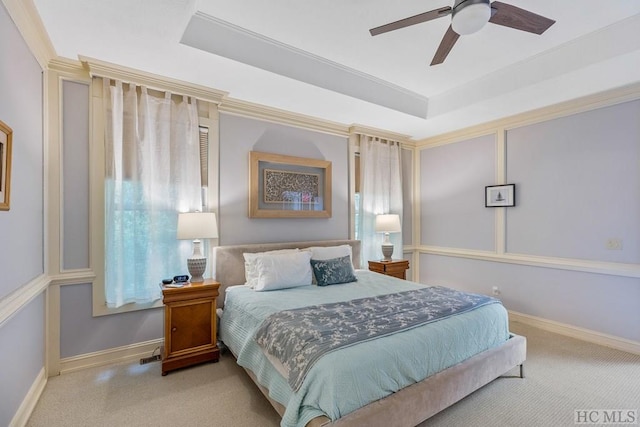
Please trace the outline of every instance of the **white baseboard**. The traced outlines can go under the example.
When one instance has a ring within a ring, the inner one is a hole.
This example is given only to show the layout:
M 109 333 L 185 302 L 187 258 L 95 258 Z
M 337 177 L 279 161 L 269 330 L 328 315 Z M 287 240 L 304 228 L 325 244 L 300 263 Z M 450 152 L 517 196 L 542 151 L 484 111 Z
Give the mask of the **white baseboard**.
M 38 374 L 9 425 L 9 427 L 22 427 L 26 425 L 47 383 L 47 378 L 45 372 L 45 368 L 43 367 Z
M 566 324 L 537 317 L 512 311 L 508 311 L 510 320 L 522 323 L 545 330 L 585 341 L 640 355 L 640 342 L 630 340 L 598 332 Z
M 130 362 L 150 355 L 159 347 L 163 346 L 164 338 L 134 344 L 76 356 L 60 359 L 60 374 L 68 373 L 88 368 L 124 362 Z

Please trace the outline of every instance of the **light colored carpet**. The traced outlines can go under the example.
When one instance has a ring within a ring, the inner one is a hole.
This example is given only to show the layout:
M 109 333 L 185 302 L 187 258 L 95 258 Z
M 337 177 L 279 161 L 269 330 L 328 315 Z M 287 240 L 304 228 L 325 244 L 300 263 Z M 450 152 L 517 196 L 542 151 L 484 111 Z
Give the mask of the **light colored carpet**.
M 229 426 L 234 427 L 279 426 L 279 418 L 268 402 L 230 355 L 224 354 L 219 363 L 198 365 L 161 376 L 159 362 L 147 365 L 123 364 L 86 370 L 51 378 L 27 425 L 31 427 L 122 426 Z M 632 409 L 638 411 L 640 407 L 640 356 L 599 346 L 512 322 L 510 330 L 528 338 L 528 353 L 524 380 L 516 378 L 500 378 L 420 425 L 424 427 L 534 426 L 539 427 L 573 426 L 575 409 Z

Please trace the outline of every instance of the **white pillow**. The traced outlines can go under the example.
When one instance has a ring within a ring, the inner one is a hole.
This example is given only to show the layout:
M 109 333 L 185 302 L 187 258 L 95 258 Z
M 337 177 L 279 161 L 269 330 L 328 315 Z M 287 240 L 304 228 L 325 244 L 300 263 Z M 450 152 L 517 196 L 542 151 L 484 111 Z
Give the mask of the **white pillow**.
M 245 277 L 246 281 L 245 284 L 252 288 L 254 288 L 258 278 L 258 275 L 255 266 L 257 259 L 264 255 L 269 254 L 286 253 L 297 252 L 300 250 L 296 248 L 292 249 L 285 249 L 262 252 L 252 253 L 242 253 L 245 261 Z
M 258 278 L 253 289 L 256 291 L 265 291 L 311 285 L 312 283 L 312 276 L 310 260 L 312 253 L 305 251 L 296 251 L 298 252 L 269 254 L 263 255 L 257 258 L 255 266 Z
M 309 250 L 312 254 L 311 259 L 318 260 L 325 260 L 344 257 L 348 255 L 351 260 L 352 256 L 352 247 L 349 245 L 338 245 L 340 246 L 316 247 L 309 247 L 303 250 Z

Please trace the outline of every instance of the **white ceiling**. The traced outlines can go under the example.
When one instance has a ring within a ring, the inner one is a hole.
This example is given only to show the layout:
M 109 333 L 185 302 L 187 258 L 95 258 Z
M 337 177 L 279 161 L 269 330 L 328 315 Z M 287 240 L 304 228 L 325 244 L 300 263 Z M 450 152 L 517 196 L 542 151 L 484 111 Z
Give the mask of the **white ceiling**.
M 75 58 L 81 55 L 226 91 L 234 98 L 346 124 L 354 123 L 400 133 L 419 139 L 616 87 L 640 81 L 640 0 L 503 0 L 511 4 L 558 21 L 540 36 L 490 24 L 475 34 L 461 37 L 443 64 L 431 68 L 429 64 L 450 22 L 450 16 L 373 37 L 367 32 L 370 28 L 451 4 L 453 0 L 408 0 L 393 2 L 386 0 L 134 0 L 33 0 L 59 57 Z M 327 65 L 377 83 L 428 100 L 427 116 L 422 118 L 303 82 L 331 76 L 321 67 Z M 236 60 L 187 45 L 181 41 L 194 14 L 208 17 L 233 29 L 238 36 L 200 33 L 201 42 L 213 49 L 219 47 Z M 288 68 L 298 80 L 240 62 L 281 64 L 288 51 L 318 60 L 318 68 Z M 262 50 L 241 40 L 252 40 L 280 47 L 285 55 Z

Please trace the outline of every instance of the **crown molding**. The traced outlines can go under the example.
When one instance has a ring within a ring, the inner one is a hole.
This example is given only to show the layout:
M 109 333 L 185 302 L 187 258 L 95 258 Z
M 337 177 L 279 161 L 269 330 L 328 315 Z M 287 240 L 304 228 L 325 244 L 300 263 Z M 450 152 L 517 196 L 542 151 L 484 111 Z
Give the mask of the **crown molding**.
M 229 97 L 223 100 L 219 107 L 219 111 L 239 116 L 249 117 L 265 121 L 293 126 L 339 136 L 349 136 L 356 133 L 391 140 L 397 141 L 404 145 L 411 147 L 415 147 L 415 141 L 408 135 L 396 133 L 381 129 L 355 124 L 348 125 L 288 111 L 236 99 Z
M 194 97 L 201 100 L 219 104 L 228 94 L 228 92 L 222 91 L 199 85 L 146 72 L 79 55 L 79 60 L 88 71 L 91 77 L 103 77 L 146 86 L 150 88 L 165 91 L 172 92 Z
M 82 80 L 91 80 L 91 77 L 88 72 L 80 61 L 67 58 L 63 57 L 57 57 L 50 60 L 48 65 L 48 69 L 59 73 L 65 76 Z
M 32 0 L 2 0 L 8 12 L 37 61 L 43 70 L 47 68 L 49 61 L 57 56 L 55 50 L 37 10 Z
M 349 132 L 352 134 L 361 134 L 365 135 L 398 142 L 410 145 L 414 144 L 414 141 L 411 140 L 411 136 L 378 129 L 362 125 L 354 124 L 349 127 Z
M 84 56 L 79 56 L 79 60 L 57 57 L 50 60 L 48 65 L 49 69 L 59 72 L 67 76 L 84 80 L 95 76 L 109 78 L 142 85 L 155 89 L 193 96 L 199 99 L 217 104 L 220 112 L 277 123 L 339 136 L 348 136 L 354 133 L 360 133 L 381 138 L 398 141 L 403 145 L 414 147 L 415 143 L 410 136 L 356 124 L 349 125 L 253 103 L 229 97 L 227 92 L 153 74 Z
M 78 60 L 62 57 L 56 57 L 49 60 L 47 68 L 73 78 L 85 80 L 95 76 L 109 78 L 142 85 L 155 89 L 183 94 L 217 104 L 220 112 L 262 120 L 340 136 L 347 136 L 357 133 L 400 142 L 404 146 L 412 148 L 416 146 L 416 141 L 411 139 L 410 135 L 402 134 L 363 125 L 355 124 L 348 125 L 262 105 L 229 97 L 227 92 L 153 74 L 84 56 L 79 56 Z
M 523 113 L 511 116 L 436 136 L 416 141 L 416 147 L 421 148 L 430 148 L 466 140 L 473 138 L 537 123 L 553 119 L 630 101 L 640 99 L 640 83 L 635 83 L 604 91 Z
M 283 124 L 301 128 L 313 130 L 329 134 L 341 136 L 349 136 L 349 127 L 344 124 L 320 119 L 305 115 L 282 110 L 232 98 L 226 98 L 219 107 L 219 111 L 235 115 L 249 117 L 265 121 Z

